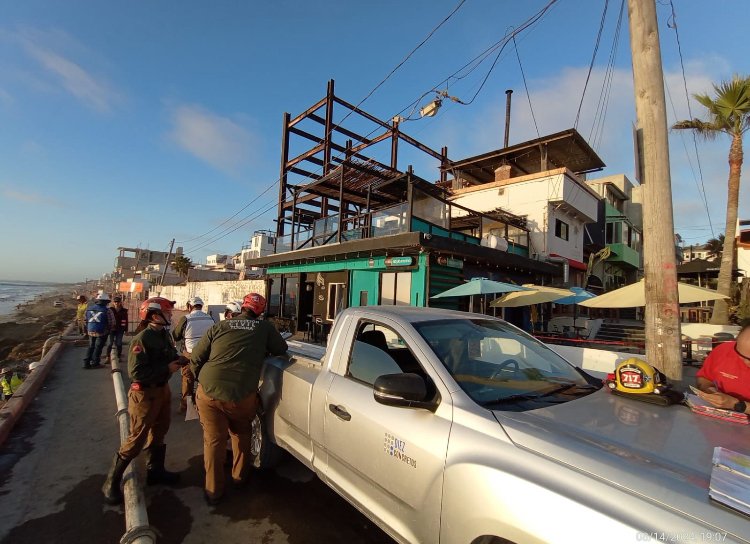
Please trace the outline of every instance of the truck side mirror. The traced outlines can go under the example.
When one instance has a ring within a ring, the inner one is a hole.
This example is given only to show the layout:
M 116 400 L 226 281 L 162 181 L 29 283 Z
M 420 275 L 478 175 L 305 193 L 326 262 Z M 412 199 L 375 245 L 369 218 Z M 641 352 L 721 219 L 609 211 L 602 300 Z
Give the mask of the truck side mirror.
M 423 408 L 433 411 L 437 408 L 437 403 L 432 401 L 427 400 L 427 386 L 424 379 L 417 374 L 411 373 L 399 373 L 397 374 L 389 374 L 380 376 L 375 380 L 373 394 L 375 400 L 379 403 L 390 406 L 416 408 Z

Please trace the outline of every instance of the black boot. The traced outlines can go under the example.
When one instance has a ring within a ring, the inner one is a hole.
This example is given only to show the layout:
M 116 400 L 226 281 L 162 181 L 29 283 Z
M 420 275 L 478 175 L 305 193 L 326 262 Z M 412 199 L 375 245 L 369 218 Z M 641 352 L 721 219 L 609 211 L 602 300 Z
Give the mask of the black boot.
M 113 462 L 102 489 L 105 498 L 105 502 L 112 505 L 120 504 L 123 500 L 123 495 L 120 486 L 123 474 L 131 460 L 122 459 L 118 454 L 115 454 Z
M 166 445 L 162 445 L 156 446 L 152 446 L 148 448 L 147 476 L 147 485 L 163 484 L 168 485 L 175 485 L 179 480 L 179 474 L 167 471 L 164 467 Z

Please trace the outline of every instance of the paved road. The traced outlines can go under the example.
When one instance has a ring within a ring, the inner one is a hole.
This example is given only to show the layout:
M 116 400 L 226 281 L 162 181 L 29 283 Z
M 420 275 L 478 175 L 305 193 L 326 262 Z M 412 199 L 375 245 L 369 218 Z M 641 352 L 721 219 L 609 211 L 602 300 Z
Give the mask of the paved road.
M 117 449 L 119 432 L 114 414 L 116 409 L 109 367 L 99 370 L 82 370 L 84 347 L 68 345 L 57 360 L 42 389 L 0 452 L 0 544 L 78 543 L 82 542 L 117 543 L 124 532 L 123 508 L 104 505 L 100 491 L 113 454 Z M 202 442 L 200 425 L 197 421 L 185 422 L 177 412 L 177 397 L 173 395 L 173 422 L 167 438 L 167 468 L 181 472 L 182 480 L 177 488 L 146 487 L 149 521 L 158 533 L 160 543 L 203 543 L 211 541 L 227 544 L 252 542 L 275 543 L 393 543 L 391 539 L 289 456 L 275 471 L 255 473 L 248 488 L 238 491 L 229 489 L 225 501 L 217 507 L 208 507 L 203 500 Z M 173 376 L 171 382 L 173 393 L 179 391 L 178 376 Z

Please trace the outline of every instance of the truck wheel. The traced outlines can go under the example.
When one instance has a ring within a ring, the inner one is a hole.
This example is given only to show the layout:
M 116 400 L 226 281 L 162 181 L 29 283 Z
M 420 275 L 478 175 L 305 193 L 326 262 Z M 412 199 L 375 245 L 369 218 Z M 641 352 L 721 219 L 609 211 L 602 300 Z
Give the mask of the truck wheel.
M 251 445 L 250 450 L 253 457 L 253 464 L 254 468 L 262 470 L 272 468 L 278 463 L 281 455 L 281 449 L 269 439 L 265 428 L 265 424 L 262 418 L 257 413 L 252 423 L 251 438 Z

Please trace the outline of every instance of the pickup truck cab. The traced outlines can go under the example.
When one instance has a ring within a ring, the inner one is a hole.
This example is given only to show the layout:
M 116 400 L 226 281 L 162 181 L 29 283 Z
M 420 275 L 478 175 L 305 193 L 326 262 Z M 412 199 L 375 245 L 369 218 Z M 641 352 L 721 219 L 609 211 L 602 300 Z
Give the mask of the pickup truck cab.
M 710 501 L 708 492 L 713 446 L 722 446 L 745 454 L 750 450 L 750 428 L 697 416 L 684 406 L 656 406 L 613 395 L 594 377 L 568 363 L 548 347 L 504 321 L 489 316 L 434 309 L 395 306 L 348 308 L 337 317 L 324 354 L 304 345 L 290 343 L 291 359 L 271 358 L 265 365 L 261 393 L 265 410 L 254 429 L 260 465 L 272 462 L 276 446 L 288 451 L 398 542 L 447 543 L 494 543 L 686 541 L 750 542 L 750 519 Z

